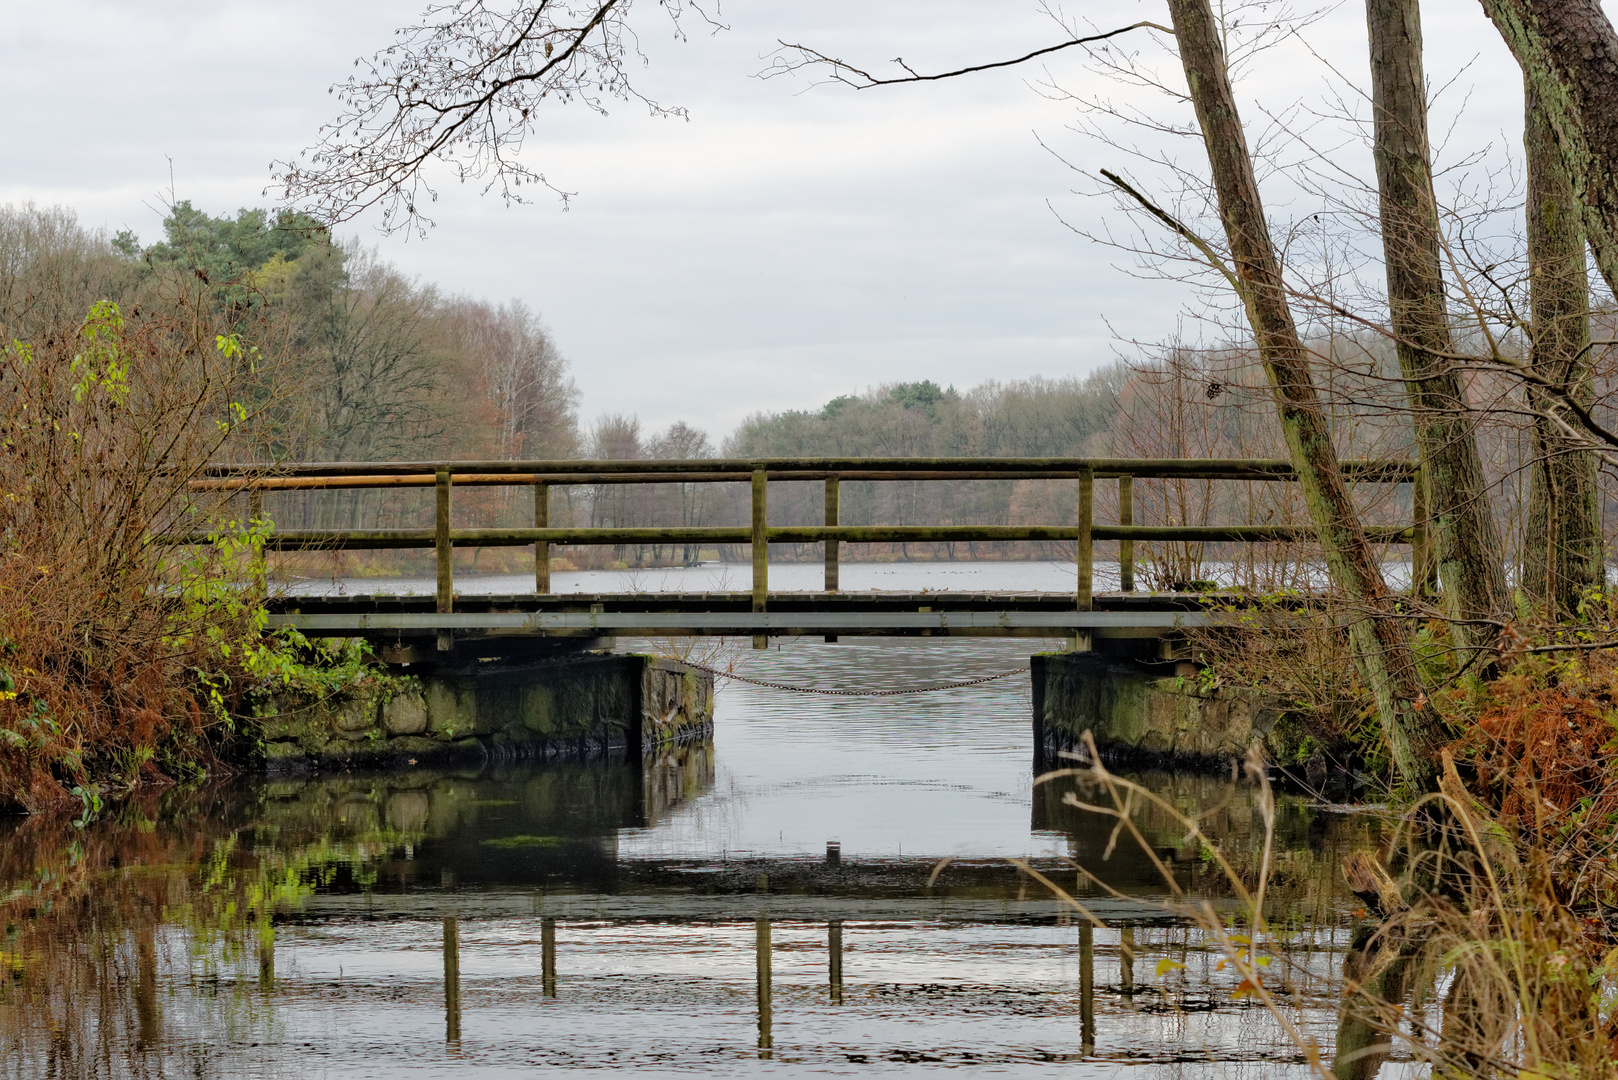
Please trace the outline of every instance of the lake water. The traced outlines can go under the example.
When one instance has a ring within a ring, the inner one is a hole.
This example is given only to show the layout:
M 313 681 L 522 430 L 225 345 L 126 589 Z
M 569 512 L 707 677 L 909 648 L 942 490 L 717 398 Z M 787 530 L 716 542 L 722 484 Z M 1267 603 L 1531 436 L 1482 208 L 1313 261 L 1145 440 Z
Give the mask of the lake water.
M 1005 562 L 843 563 L 838 581 L 843 591 L 1001 591 L 1072 592 L 1076 586 L 1076 570 L 1072 563 L 1052 561 Z M 552 588 L 555 593 L 676 592 L 748 591 L 751 587 L 751 564 L 712 562 L 693 566 L 622 570 L 553 571 Z M 371 577 L 305 578 L 287 584 L 289 592 L 330 592 L 432 595 L 436 588 L 435 577 Z M 468 595 L 530 593 L 534 586 L 533 574 L 474 574 L 459 572 L 455 578 L 456 591 Z M 821 591 L 824 583 L 823 565 L 816 563 L 771 563 L 768 573 L 771 591 Z M 1094 578 L 1096 590 L 1117 588 L 1117 564 L 1097 563 Z
M 1029 592 L 1072 593 L 1076 586 L 1076 568 L 1068 561 L 1033 560 L 996 562 L 924 562 L 842 563 L 838 583 L 844 592 L 884 591 Z M 680 592 L 748 591 L 751 587 L 751 564 L 712 562 L 693 566 L 621 570 L 552 571 L 552 588 L 555 593 Z M 432 576 L 303 577 L 280 584 L 288 593 L 406 594 L 433 595 L 436 585 Z M 455 590 L 464 595 L 532 593 L 534 584 L 533 574 L 478 574 L 456 572 Z M 770 563 L 769 585 L 772 592 L 821 591 L 825 578 L 821 563 Z M 1093 569 L 1093 588 L 1099 593 L 1118 589 L 1119 564 L 1098 559 Z M 1395 589 L 1408 587 L 1409 562 L 1390 561 L 1383 564 L 1384 579 Z M 1236 580 L 1236 568 L 1226 564 L 1209 564 L 1203 572 L 1227 584 Z
M 236 781 L 137 799 L 82 827 L 48 819 L 0 821 L 0 877 L 8 934 L 0 967 L 0 1076 L 510 1076 L 617 1068 L 648 1075 L 917 1074 L 960 1068 L 999 1075 L 1170 1078 L 1311 1075 L 1271 1017 L 1245 998 L 1200 930 L 1164 916 L 1170 889 L 1148 855 L 1126 840 L 1108 855 L 1112 821 L 1061 802 L 1072 782 L 1034 785 L 1026 664 L 1031 645 L 1014 640 L 842 641 L 735 651 L 748 677 L 798 686 L 885 690 L 1020 672 L 973 687 L 887 698 L 834 698 L 730 683 L 719 693 L 714 742 L 641 767 L 605 764 Z M 1273 947 L 1292 1018 L 1330 1054 L 1338 1018 L 1329 978 L 1340 972 L 1357 902 L 1340 885 L 1339 857 L 1376 839 L 1373 823 L 1282 796 L 1278 805 Z M 1184 813 L 1196 814 L 1242 873 L 1251 870 L 1264 835 L 1254 788 L 1217 777 L 1157 774 L 1139 778 Z M 1231 887 L 1165 813 L 1146 813 L 1141 829 L 1179 887 L 1232 912 Z M 1007 860 L 1017 858 L 1071 889 L 1107 923 L 1093 931 Z M 832 988 L 833 936 L 840 935 L 841 993 Z M 1124 933 L 1133 934 L 1132 987 L 1125 983 Z M 1124 897 L 1079 882 L 1081 865 Z

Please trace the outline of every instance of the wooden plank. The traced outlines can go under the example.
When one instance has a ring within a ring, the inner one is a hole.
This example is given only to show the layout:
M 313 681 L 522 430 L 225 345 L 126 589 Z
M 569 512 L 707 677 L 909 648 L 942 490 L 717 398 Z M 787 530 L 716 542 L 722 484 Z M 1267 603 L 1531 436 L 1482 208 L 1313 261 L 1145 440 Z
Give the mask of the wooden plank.
M 458 934 L 458 918 L 451 916 L 442 919 L 443 937 L 442 953 L 444 976 L 445 1027 L 445 1041 L 450 1044 L 458 1044 L 461 1040 L 461 1015 Z
M 749 527 L 649 527 L 641 528 L 519 528 L 450 530 L 450 542 L 456 546 L 523 546 L 539 542 L 561 545 L 682 544 L 752 543 L 754 534 Z M 835 539 L 845 543 L 1005 541 L 1075 541 L 1079 532 L 1075 526 L 950 525 L 946 526 L 792 526 L 767 528 L 766 541 L 807 543 Z M 1178 540 L 1204 542 L 1315 542 L 1314 526 L 1126 526 L 1092 525 L 1091 540 Z M 428 548 L 437 546 L 436 529 L 392 530 L 288 530 L 273 534 L 265 545 L 271 550 Z M 1409 543 L 1412 531 L 1409 527 L 1371 527 L 1365 532 L 1378 543 Z M 152 542 L 169 545 L 196 545 L 210 542 L 206 534 L 191 533 L 155 537 Z
M 868 895 L 740 891 L 732 893 L 666 889 L 599 892 L 582 889 L 537 890 L 463 886 L 455 889 L 365 890 L 321 890 L 300 901 L 300 913 L 323 919 L 407 919 L 417 922 L 451 913 L 463 919 L 532 921 L 538 918 L 598 925 L 603 920 L 665 924 L 671 921 L 740 924 L 764 915 L 779 921 L 817 924 L 835 920 L 847 922 L 948 922 L 968 924 L 1053 924 L 1059 917 L 1073 915 L 1071 906 L 1033 887 L 1021 898 L 939 888 L 930 896 L 896 895 L 894 890 L 874 890 Z M 1158 901 L 1087 897 L 1084 906 L 1111 927 L 1127 924 L 1158 927 L 1196 925 Z M 1208 901 L 1219 913 L 1241 914 L 1237 901 L 1216 896 Z M 1039 867 L 1049 875 L 1056 867 L 1043 862 Z
M 750 545 L 752 561 L 752 611 L 761 613 L 766 610 L 768 586 L 767 473 L 762 469 L 754 469 L 751 478 L 751 528 Z M 759 649 L 767 648 L 767 639 L 755 636 L 752 647 Z
M 757 1037 L 758 1055 L 761 1059 L 770 1058 L 773 1045 L 772 1004 L 772 989 L 773 985 L 772 962 L 771 919 L 758 917 L 755 923 Z
M 1077 506 L 1076 510 L 1077 526 L 1075 539 L 1076 569 L 1075 603 L 1077 611 L 1086 612 L 1093 608 L 1093 563 L 1094 559 L 1093 538 L 1094 512 L 1093 499 L 1094 477 L 1087 469 L 1078 476 Z M 1083 628 L 1074 634 L 1073 651 L 1084 652 L 1091 650 L 1092 641 L 1089 634 Z
M 1094 924 L 1087 919 L 1079 926 L 1080 952 L 1080 1008 L 1081 1048 L 1086 1055 L 1094 1053 L 1096 1037 L 1094 998 Z
M 1134 589 L 1134 538 L 1120 539 L 1120 591 L 1131 593 Z M 1133 476 L 1123 475 L 1118 478 L 1119 525 L 1128 527 L 1133 525 Z
M 840 540 L 834 537 L 824 539 L 824 591 L 835 594 L 840 588 Z M 840 478 L 829 477 L 824 480 L 824 525 L 830 529 L 840 525 Z M 837 643 L 836 635 L 828 635 L 823 639 L 827 643 Z M 840 996 L 840 975 L 838 981 Z
M 193 490 L 214 491 L 265 490 L 309 490 L 432 487 L 436 482 L 436 473 L 399 475 L 340 475 L 232 477 L 191 481 L 189 487 Z M 540 483 L 572 485 L 714 482 L 719 483 L 746 481 L 748 477 L 725 473 L 702 473 L 671 475 L 664 473 L 633 474 L 623 473 L 588 474 L 466 473 L 452 471 L 453 482 L 458 486 L 529 486 Z
M 1079 537 L 1077 526 L 946 525 L 940 526 L 779 526 L 768 529 L 771 542 L 815 542 L 834 537 L 844 542 L 906 542 L 988 540 L 1073 541 Z M 1317 536 L 1313 525 L 1277 526 L 1271 525 L 1187 526 L 1091 525 L 1091 540 L 1174 540 L 1256 542 L 1314 542 Z M 1405 542 L 1409 537 L 1408 527 L 1371 527 L 1365 531 L 1378 542 Z
M 1093 492 L 1094 476 L 1086 471 L 1078 477 L 1077 508 L 1077 527 L 1075 531 L 1077 580 L 1075 597 L 1078 611 L 1091 610 L 1093 599 Z
M 633 474 L 666 477 L 665 483 L 689 475 L 728 475 L 744 478 L 761 469 L 778 479 L 805 478 L 806 473 L 868 473 L 875 470 L 899 474 L 964 474 L 997 475 L 1023 473 L 1038 476 L 1076 475 L 1081 468 L 1103 477 L 1123 475 L 1154 477 L 1217 475 L 1253 479 L 1295 479 L 1291 463 L 1280 459 L 996 458 L 972 457 L 900 458 L 795 457 L 756 460 L 710 459 L 653 461 L 643 460 L 455 461 L 411 462 L 327 462 L 272 464 L 213 464 L 199 470 L 201 478 L 372 477 L 433 475 L 446 468 L 455 474 L 527 477 L 526 483 L 540 476 Z M 1416 465 L 1409 461 L 1368 460 L 1343 462 L 1344 471 L 1360 482 L 1406 482 Z
M 457 486 L 529 486 L 541 482 L 559 486 L 619 485 L 687 483 L 747 483 L 751 473 L 471 473 L 451 472 Z M 434 472 L 408 475 L 252 476 L 201 479 L 190 482 L 189 488 L 200 491 L 364 489 L 430 487 L 436 482 Z M 839 479 L 850 481 L 894 481 L 1076 479 L 1080 469 L 1062 466 L 1024 470 L 901 470 L 874 468 L 855 470 L 790 470 L 776 475 L 776 479 L 805 482 Z M 1264 482 L 1291 482 L 1295 477 L 1271 472 L 1256 473 L 1212 467 L 1204 469 L 1178 469 L 1171 474 L 1177 479 L 1218 479 Z M 1406 482 L 1409 477 L 1395 474 L 1387 476 L 1355 476 L 1359 481 Z M 1093 475 L 1104 480 L 1124 475 L 1111 469 L 1092 470 Z
M 541 919 L 542 995 L 551 998 L 556 998 L 556 921 L 553 916 Z
M 550 594 L 551 588 L 550 543 L 544 540 L 536 540 L 534 544 L 535 554 L 535 592 L 541 595 Z M 534 525 L 537 530 L 549 528 L 549 485 L 545 483 L 537 483 L 533 488 L 534 510 Z
M 824 591 L 829 592 L 838 592 L 840 585 L 840 540 L 833 536 L 829 536 L 822 541 L 825 545 L 824 560 Z M 840 481 L 836 478 L 827 478 L 824 482 L 824 524 L 829 529 L 838 527 L 840 523 Z
M 444 468 L 436 474 L 435 516 L 436 584 L 437 611 L 442 614 L 453 611 L 453 546 L 451 540 L 451 472 Z M 450 633 L 440 631 L 437 644 L 440 651 L 449 651 L 454 646 Z

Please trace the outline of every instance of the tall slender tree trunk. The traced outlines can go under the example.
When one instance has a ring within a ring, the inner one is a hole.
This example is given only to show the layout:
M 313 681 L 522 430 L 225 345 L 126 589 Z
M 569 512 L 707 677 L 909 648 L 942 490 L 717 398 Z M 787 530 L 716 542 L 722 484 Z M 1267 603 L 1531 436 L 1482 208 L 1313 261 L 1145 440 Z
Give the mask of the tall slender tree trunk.
M 1589 295 L 1585 234 L 1580 208 L 1554 133 L 1531 79 L 1525 78 L 1525 154 L 1527 165 L 1527 227 L 1531 306 L 1531 364 L 1536 374 L 1565 390 L 1583 404 L 1591 403 Z M 1571 617 L 1586 592 L 1603 587 L 1603 551 L 1596 457 L 1550 418 L 1556 412 L 1566 413 L 1556 395 L 1531 383 L 1527 395 L 1536 415 L 1528 513 L 1520 588 L 1553 619 Z
M 1564 167 L 1576 201 L 1581 205 L 1587 238 L 1599 271 L 1611 289 L 1618 294 L 1618 37 L 1599 0 L 1481 0 L 1482 6 L 1521 66 L 1562 156 Z
M 1436 751 L 1441 739 L 1440 722 L 1422 692 L 1406 628 L 1393 614 L 1393 603 L 1344 481 L 1307 353 L 1299 336 L 1284 289 L 1280 263 L 1269 233 L 1251 158 L 1228 77 L 1219 28 L 1207 0 L 1168 0 L 1184 72 L 1205 143 L 1239 289 L 1272 390 L 1291 456 L 1335 586 L 1347 601 L 1356 664 L 1374 697 L 1396 766 L 1407 784 L 1418 789 L 1432 786 L 1436 775 Z
M 1432 182 L 1419 0 L 1366 0 L 1374 124 L 1374 149 L 1391 325 L 1412 411 L 1417 446 L 1429 497 L 1430 526 L 1446 608 L 1459 644 L 1470 650 L 1488 649 L 1499 634 L 1494 622 L 1510 610 L 1502 547 L 1488 500 L 1486 481 L 1462 382 L 1452 360 L 1455 350 L 1444 285 L 1438 215 Z

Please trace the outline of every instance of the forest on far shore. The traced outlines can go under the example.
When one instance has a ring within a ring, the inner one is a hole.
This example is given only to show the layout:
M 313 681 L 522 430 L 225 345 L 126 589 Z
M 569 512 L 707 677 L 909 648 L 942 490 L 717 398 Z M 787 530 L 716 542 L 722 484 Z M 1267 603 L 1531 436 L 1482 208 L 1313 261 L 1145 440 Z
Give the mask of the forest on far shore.
M 1171 347 L 1079 374 L 980 383 L 962 390 L 930 381 L 884 383 L 801 408 L 752 414 L 733 432 L 712 432 L 683 421 L 652 430 L 636 416 L 610 410 L 582 419 L 570 363 L 535 309 L 520 299 L 494 301 L 450 293 L 406 275 L 358 245 L 336 242 L 313 220 L 254 208 L 216 217 L 181 200 L 169 210 L 162 241 L 144 246 L 128 232 L 113 236 L 81 226 L 70 209 L 0 206 L 0 319 L 12 341 L 111 299 L 133 312 L 185 290 L 250 348 L 257 364 L 248 394 L 250 440 L 235 440 L 233 453 L 264 461 L 853 456 L 1184 457 L 1286 457 L 1261 368 L 1251 350 Z M 845 483 L 840 516 L 844 524 L 1072 524 L 1076 510 L 1071 485 L 1060 480 Z M 1394 359 L 1384 341 L 1350 333 L 1314 346 L 1334 361 L 1328 395 L 1341 454 L 1352 457 L 1410 457 L 1411 437 Z M 625 526 L 734 524 L 747 520 L 745 484 L 663 484 L 556 488 L 551 513 L 554 524 Z M 1275 523 L 1308 520 L 1290 485 L 1142 481 L 1135 489 L 1135 522 L 1143 524 Z M 429 492 L 272 493 L 266 514 L 282 528 L 413 527 L 430 519 Z M 1520 546 L 1530 451 L 1528 423 L 1500 409 L 1478 428 L 1503 534 Z M 1061 558 L 1072 553 L 1063 543 L 850 545 L 846 558 Z M 526 524 L 533 509 L 526 490 L 478 487 L 457 492 L 456 521 L 469 527 Z M 555 550 L 562 566 L 662 565 L 702 558 L 742 558 L 744 551 L 650 547 Z M 1153 545 L 1141 551 L 1145 581 L 1201 578 L 1204 563 L 1237 555 L 1199 545 Z M 822 513 L 820 485 L 772 484 L 770 518 L 774 524 L 818 524 Z M 1408 491 L 1364 487 L 1368 521 L 1408 521 Z M 412 568 L 422 553 L 343 557 L 377 572 Z M 460 555 L 478 569 L 515 566 L 520 552 L 494 549 Z M 1097 520 L 1116 520 L 1116 488 L 1097 485 Z M 819 545 L 782 545 L 774 558 L 818 558 Z M 1470 389 L 1482 399 L 1500 394 L 1486 373 L 1476 373 Z M 1275 554 L 1242 550 L 1253 574 Z

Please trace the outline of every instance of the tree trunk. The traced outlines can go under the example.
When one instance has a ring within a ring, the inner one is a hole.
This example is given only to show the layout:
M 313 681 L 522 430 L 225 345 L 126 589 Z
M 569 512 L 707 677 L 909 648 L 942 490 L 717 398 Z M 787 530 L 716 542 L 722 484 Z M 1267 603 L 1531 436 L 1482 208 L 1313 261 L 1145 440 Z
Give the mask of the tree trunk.
M 1589 296 L 1585 236 L 1578 203 L 1548 117 L 1541 107 L 1532 80 L 1525 78 L 1525 154 L 1527 165 L 1527 227 L 1531 306 L 1531 365 L 1536 373 L 1587 405 L 1593 400 L 1589 367 Z M 1596 458 L 1549 417 L 1553 411 L 1564 411 L 1560 402 L 1543 388 L 1530 384 L 1527 395 L 1536 415 L 1521 582 L 1522 591 L 1555 620 L 1574 616 L 1584 595 L 1603 586 L 1603 552 Z
M 1481 0 L 1482 5 L 1520 64 L 1559 147 L 1568 180 L 1581 207 L 1588 241 L 1598 268 L 1611 290 L 1618 294 L 1618 35 L 1603 11 L 1600 0 Z
M 1441 740 L 1440 722 L 1422 692 L 1407 632 L 1392 610 L 1394 605 L 1345 484 L 1305 349 L 1290 311 L 1278 258 L 1268 230 L 1251 159 L 1229 81 L 1219 28 L 1207 0 L 1168 0 L 1189 90 L 1206 146 L 1237 283 L 1272 390 L 1293 463 L 1335 585 L 1347 602 L 1350 634 L 1361 675 L 1374 696 L 1394 761 L 1405 782 L 1413 788 L 1430 788 L 1436 776 L 1436 750 Z
M 1510 610 L 1502 547 L 1488 500 L 1486 483 L 1462 383 L 1451 359 L 1455 352 L 1444 287 L 1438 213 L 1432 184 L 1419 0 L 1366 0 L 1375 139 L 1374 148 L 1391 325 L 1413 415 L 1417 446 L 1429 497 L 1430 527 L 1445 603 L 1458 643 L 1470 651 L 1488 649 L 1499 634 L 1493 623 Z

